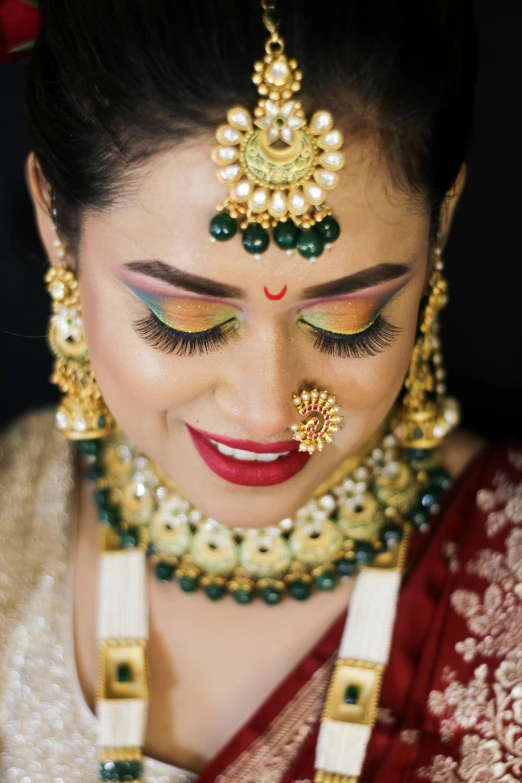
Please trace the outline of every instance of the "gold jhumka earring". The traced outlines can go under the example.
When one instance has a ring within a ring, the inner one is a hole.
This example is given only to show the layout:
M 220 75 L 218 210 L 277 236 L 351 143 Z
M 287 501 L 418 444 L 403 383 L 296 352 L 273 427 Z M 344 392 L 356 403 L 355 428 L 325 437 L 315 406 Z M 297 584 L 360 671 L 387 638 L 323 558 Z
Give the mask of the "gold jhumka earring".
M 211 242 L 232 239 L 240 226 L 244 249 L 258 259 L 270 244 L 269 229 L 277 246 L 291 254 L 295 248 L 305 258 L 314 261 L 338 238 L 341 229 L 326 201 L 327 192 L 335 188 L 339 180 L 338 172 L 344 164 L 342 132 L 335 128 L 332 114 L 324 109 L 316 111 L 308 123 L 301 102 L 294 97 L 301 87 L 302 74 L 295 59 L 285 56 L 285 43 L 278 30 L 273 1 L 262 0 L 263 21 L 270 34 L 265 46 L 266 56 L 254 64 L 253 82 L 257 87 L 260 98 L 253 112 L 241 106 L 234 106 L 227 113 L 228 124 L 220 125 L 215 134 L 220 145 L 212 152 L 212 159 L 219 167 L 217 175 L 219 181 L 230 188 L 230 195 L 218 207 L 219 213 L 210 220 Z
M 434 249 L 435 261 L 429 285 L 428 297 L 420 320 L 419 335 L 415 344 L 401 402 L 396 410 L 392 426 L 392 431 L 399 445 L 405 448 L 427 450 L 438 448 L 447 434 L 458 425 L 460 418 L 459 408 L 455 399 L 446 396 L 445 377 L 441 352 L 439 330 L 439 314 L 448 301 L 448 286 L 443 274 L 443 264 L 440 246 Z
M 45 278 L 52 301 L 52 312 L 48 333 L 48 341 L 55 358 L 51 382 L 57 385 L 64 394 L 55 414 L 56 427 L 68 438 L 72 440 L 93 439 L 103 437 L 114 429 L 114 420 L 103 399 L 95 378 L 87 348 L 83 326 L 78 283 L 74 274 L 65 264 L 65 252 L 55 223 L 53 223 L 55 234 L 54 244 L 59 264 L 50 268 Z M 52 212 L 53 220 L 56 220 L 56 210 L 53 205 Z

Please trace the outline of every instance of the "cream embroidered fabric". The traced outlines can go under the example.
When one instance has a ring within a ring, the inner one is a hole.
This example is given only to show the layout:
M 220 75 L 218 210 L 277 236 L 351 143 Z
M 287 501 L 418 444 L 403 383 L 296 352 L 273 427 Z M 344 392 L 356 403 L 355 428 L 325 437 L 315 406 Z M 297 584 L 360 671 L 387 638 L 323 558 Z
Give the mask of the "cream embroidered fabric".
M 98 780 L 97 743 L 98 723 L 85 702 L 77 680 L 74 657 L 72 625 L 72 584 L 69 553 L 71 533 L 72 448 L 55 429 L 51 412 L 39 412 L 24 418 L 0 440 L 0 780 L 4 783 L 90 783 Z M 145 783 L 186 783 L 196 776 L 146 758 Z

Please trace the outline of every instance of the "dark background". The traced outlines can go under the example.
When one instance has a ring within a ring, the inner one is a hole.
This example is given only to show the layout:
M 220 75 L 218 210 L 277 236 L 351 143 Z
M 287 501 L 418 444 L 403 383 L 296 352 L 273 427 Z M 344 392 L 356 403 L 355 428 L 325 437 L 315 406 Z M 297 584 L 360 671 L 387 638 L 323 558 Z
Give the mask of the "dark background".
M 518 0 L 476 0 L 481 53 L 474 141 L 468 160 L 470 174 L 446 252 L 447 272 L 450 284 L 450 304 L 443 317 L 443 341 L 449 389 L 463 403 L 463 425 L 494 440 L 522 437 L 522 327 L 522 132 L 520 122 L 522 95 L 522 56 L 520 38 L 522 26 L 522 3 Z M 56 400 L 56 393 L 47 381 L 52 363 L 45 342 L 48 303 L 43 281 L 45 262 L 37 237 L 22 170 L 28 147 L 23 105 L 23 63 L 0 65 L 0 426 L 25 410 Z

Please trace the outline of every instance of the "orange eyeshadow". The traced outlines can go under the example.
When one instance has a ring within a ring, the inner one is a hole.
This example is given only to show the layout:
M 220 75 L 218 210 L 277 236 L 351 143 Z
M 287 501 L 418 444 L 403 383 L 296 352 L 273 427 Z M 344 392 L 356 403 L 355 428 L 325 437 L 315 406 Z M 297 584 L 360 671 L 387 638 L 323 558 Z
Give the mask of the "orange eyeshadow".
M 301 320 L 324 331 L 347 335 L 359 333 L 368 328 L 376 319 L 382 309 L 389 300 L 389 296 L 383 299 L 382 294 L 380 298 L 374 297 L 340 300 L 329 303 L 320 304 L 304 309 L 300 313 Z
M 131 285 L 131 290 L 143 301 L 147 304 L 155 315 L 168 326 L 176 330 L 191 333 L 203 332 L 221 325 L 238 316 L 238 310 L 230 305 L 220 302 L 213 302 L 209 300 L 186 297 L 162 297 L 136 288 Z

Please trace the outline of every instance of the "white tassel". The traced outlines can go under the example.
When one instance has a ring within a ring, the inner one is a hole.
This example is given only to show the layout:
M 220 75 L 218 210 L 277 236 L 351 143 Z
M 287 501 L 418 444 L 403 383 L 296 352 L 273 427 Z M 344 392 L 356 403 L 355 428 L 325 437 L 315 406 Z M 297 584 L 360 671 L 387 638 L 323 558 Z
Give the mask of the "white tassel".
M 147 597 L 145 552 L 133 549 L 100 554 L 98 576 L 97 636 L 98 640 L 135 639 L 148 639 Z
M 132 748 L 141 747 L 144 741 L 147 715 L 147 702 L 141 699 L 123 699 L 121 700 L 98 700 L 97 705 L 97 714 L 100 726 L 100 746 L 111 748 Z
M 315 768 L 328 772 L 358 777 L 360 775 L 365 756 L 367 746 L 371 733 L 371 728 L 365 725 L 328 720 L 322 720 L 316 749 Z
M 388 660 L 396 613 L 401 574 L 397 572 L 369 568 L 364 570 L 358 575 L 350 601 L 349 612 L 338 654 L 338 658 L 366 661 L 379 664 L 386 664 Z

